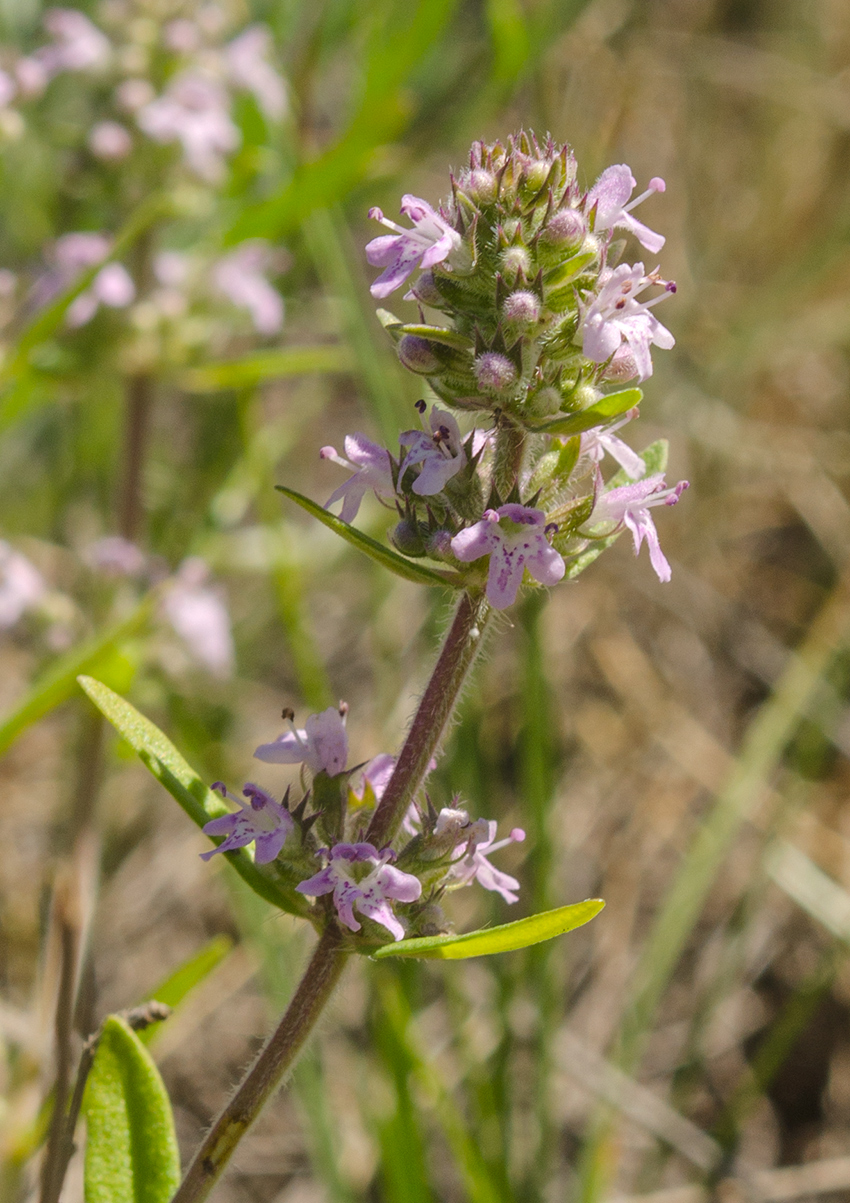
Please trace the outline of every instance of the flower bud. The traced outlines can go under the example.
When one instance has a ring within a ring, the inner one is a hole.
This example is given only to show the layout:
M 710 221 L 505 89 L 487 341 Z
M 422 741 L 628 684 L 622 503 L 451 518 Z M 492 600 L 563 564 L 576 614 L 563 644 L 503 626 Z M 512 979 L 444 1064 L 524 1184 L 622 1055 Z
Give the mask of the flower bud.
M 412 372 L 424 375 L 430 375 L 439 371 L 441 366 L 440 361 L 434 353 L 432 346 L 428 341 L 420 337 L 412 335 L 404 335 L 400 341 L 397 348 L 398 357 L 402 364 Z
M 415 520 L 404 518 L 389 533 L 389 538 L 400 553 L 413 557 L 419 557 L 426 554 L 426 545 L 420 532 L 419 527 Z
M 462 186 L 464 192 L 475 202 L 481 204 L 490 204 L 495 200 L 497 183 L 495 175 L 489 171 L 482 169 L 474 169 L 464 180 Z
M 516 326 L 526 328 L 534 325 L 539 321 L 541 308 L 539 299 L 534 292 L 526 290 L 520 290 L 512 293 L 505 300 L 503 306 L 503 313 L 505 320 Z
M 479 388 L 485 392 L 501 393 L 507 391 L 517 382 L 517 371 L 512 361 L 505 356 L 497 352 L 485 352 L 476 359 L 474 366 L 474 372 Z
M 579 246 L 584 238 L 587 231 L 586 221 L 582 214 L 571 208 L 567 208 L 555 213 L 548 221 L 540 237 L 548 244 L 558 249 L 572 249 Z
M 527 409 L 531 416 L 542 418 L 552 416 L 560 411 L 563 399 L 558 389 L 552 386 L 547 386 L 529 395 L 527 405 Z
M 444 303 L 441 294 L 436 286 L 433 274 L 429 269 L 421 272 L 417 280 L 410 290 L 414 297 L 424 305 L 439 308 Z
M 516 277 L 520 272 L 527 276 L 531 273 L 531 259 L 527 250 L 521 246 L 510 246 L 501 254 L 501 264 L 504 274 L 509 277 Z
M 430 558 L 441 560 L 454 558 L 451 549 L 451 543 L 452 535 L 450 531 L 446 530 L 438 530 L 429 537 L 426 546 L 426 553 Z

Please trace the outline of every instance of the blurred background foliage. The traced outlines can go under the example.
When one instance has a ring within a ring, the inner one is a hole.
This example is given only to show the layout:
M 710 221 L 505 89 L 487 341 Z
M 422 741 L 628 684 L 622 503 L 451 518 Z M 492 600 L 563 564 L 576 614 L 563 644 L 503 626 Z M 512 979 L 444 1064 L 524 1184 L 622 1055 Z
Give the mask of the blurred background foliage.
M 848 405 L 850 326 L 850 9 L 839 0 L 246 0 L 227 11 L 229 35 L 263 21 L 289 94 L 285 111 L 271 117 L 248 91 L 232 96 L 238 143 L 215 180 L 184 172 L 171 145 L 146 142 L 116 166 L 86 151 L 86 139 L 109 99 L 97 83 L 67 72 L 21 113 L 0 105 L 0 335 L 0 509 L 5 556 L 24 555 L 42 580 L 39 598 L 1 635 L 0 744 L 5 753 L 0 831 L 2 1106 L 2 1198 L 33 1198 L 54 1068 L 54 1013 L 68 931 L 80 948 L 74 1030 L 59 1036 L 72 1053 L 107 1011 L 135 1005 L 192 956 L 191 989 L 150 1043 L 174 1102 L 186 1156 L 291 991 L 306 949 L 293 919 L 275 915 L 223 867 L 199 862 L 205 841 L 75 694 L 74 676 L 85 669 L 122 691 L 161 724 L 206 779 L 250 777 L 253 746 L 276 735 L 283 704 L 299 715 L 344 697 L 355 761 L 398 746 L 447 613 L 447 600 L 385 576 L 279 502 L 274 482 L 325 499 L 340 478 L 316 453 L 352 429 L 393 441 L 417 397 L 374 317 L 363 253 L 370 204 L 394 215 L 405 190 L 436 202 L 473 138 L 496 139 L 523 125 L 572 144 L 587 184 L 610 162 L 668 181 L 645 220 L 668 235 L 661 268 L 680 288 L 665 318 L 678 340 L 646 387 L 640 442 L 671 438 L 671 478 L 689 477 L 693 488 L 663 522 L 674 581 L 662 586 L 623 541 L 576 583 L 528 600 L 495 635 L 431 787 L 438 807 L 459 789 L 473 811 L 527 827 L 529 839 L 505 857 L 524 884 L 517 915 L 599 894 L 608 907 L 588 928 L 552 945 L 464 966 L 353 965 L 309 1053 L 244 1145 L 216 1199 L 285 1203 L 594 1200 L 641 1196 L 695 1203 L 716 1183 L 757 1198 L 846 1198 L 850 1187 L 850 811 Z M 258 331 L 202 281 L 189 308 L 159 327 L 144 308 L 154 254 L 166 249 L 216 261 L 258 238 L 287 313 L 280 331 Z M 110 234 L 135 283 L 136 301 L 73 327 L 42 284 L 57 237 L 78 230 Z M 218 661 L 191 653 L 166 603 L 180 581 L 218 615 Z M 2 68 L 45 43 L 39 0 L 2 0 Z M 93 570 L 86 548 L 119 531 L 143 548 L 151 588 Z M 162 5 L 78 6 L 142 46 L 155 38 Z M 456 898 L 457 926 L 504 917 L 488 898 Z M 225 590 L 236 655 L 220 632 Z M 65 1200 L 80 1199 L 79 1168 L 72 1162 Z M 379 535 L 388 516 L 375 505 L 366 524 Z

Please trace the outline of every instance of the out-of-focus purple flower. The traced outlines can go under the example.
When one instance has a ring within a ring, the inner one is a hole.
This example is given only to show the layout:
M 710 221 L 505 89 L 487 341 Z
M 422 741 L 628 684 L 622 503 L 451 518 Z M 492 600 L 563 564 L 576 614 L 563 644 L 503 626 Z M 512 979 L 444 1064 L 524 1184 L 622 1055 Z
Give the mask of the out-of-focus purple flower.
M 584 208 L 588 214 L 596 206 L 595 232 L 616 228 L 627 228 L 645 248 L 655 254 L 661 250 L 665 243 L 665 237 L 653 231 L 631 216 L 631 211 L 655 192 L 663 192 L 667 189 L 664 180 L 656 176 L 650 180 L 648 189 L 634 200 L 628 203 L 636 182 L 628 165 L 622 164 L 608 167 L 588 192 Z
M 229 612 L 222 593 L 208 584 L 209 572 L 207 565 L 199 557 L 190 557 L 184 561 L 163 597 L 162 607 L 165 616 L 196 662 L 216 677 L 225 678 L 232 675 L 235 657 Z
M 0 108 L 5 108 L 15 97 L 18 91 L 18 87 L 10 74 L 4 70 L 0 70 Z
M 259 24 L 248 27 L 225 48 L 225 59 L 232 82 L 238 87 L 251 92 L 265 116 L 273 120 L 278 120 L 286 113 L 287 102 L 284 82 L 269 60 L 273 48 L 271 34 L 268 28 Z
M 386 269 L 372 284 L 370 291 L 377 299 L 386 297 L 407 280 L 417 265 L 424 269 L 443 261 L 462 244 L 460 236 L 426 201 L 406 193 L 402 199 L 401 210 L 413 223 L 413 229 L 406 229 L 387 219 L 379 208 L 373 206 L 368 215 L 394 231 L 394 235 L 380 236 L 367 243 L 366 252 L 369 263 Z
M 389 930 L 395 940 L 401 940 L 405 933 L 402 925 L 392 912 L 391 901 L 412 902 L 421 897 L 422 887 L 417 877 L 401 871 L 386 862 L 394 855 L 389 849 L 380 852 L 370 843 L 340 844 L 330 850 L 328 864 L 315 875 L 295 886 L 299 892 L 313 897 L 333 893 L 333 900 L 341 922 L 352 931 L 359 931 L 362 926 L 354 914 L 354 909 Z
M 603 363 L 613 357 L 613 364 L 627 357 L 633 360 L 638 378 L 642 381 L 652 375 L 651 345 L 670 350 L 675 344 L 674 336 L 650 312 L 651 308 L 676 290 L 674 283 L 663 280 L 654 273 L 647 275 L 641 262 L 633 265 L 622 264 L 600 278 L 603 286 L 590 304 L 582 308 L 579 332 L 584 354 L 594 362 Z M 637 297 L 653 285 L 662 285 L 665 291 L 648 301 L 640 302 Z
M 36 57 L 24 57 L 17 60 L 14 66 L 14 74 L 22 96 L 28 99 L 40 96 L 44 91 L 49 81 L 47 73 L 43 65 Z
M 413 492 L 421 496 L 429 496 L 439 493 L 450 479 L 465 466 L 467 461 L 457 421 L 449 412 L 433 406 L 429 415 L 430 435 L 420 431 L 406 431 L 400 437 L 400 444 L 408 449 L 399 469 L 399 481 L 407 468 L 419 464 L 423 465 L 412 485 Z
M 0 540 L 0 630 L 8 629 L 14 626 L 26 611 L 39 603 L 46 591 L 46 585 L 42 576 L 32 563 L 23 555 L 15 550 L 5 540 Z
M 115 91 L 115 100 L 118 107 L 128 113 L 135 113 L 154 100 L 156 92 L 149 80 L 142 78 L 130 78 L 120 82 Z
M 80 274 L 103 260 L 109 253 L 113 241 L 107 236 L 97 232 L 72 232 L 59 238 L 54 245 L 51 254 L 56 270 L 37 283 L 35 291 L 39 301 L 45 304 L 62 289 L 69 287 Z M 65 315 L 68 325 L 74 328 L 84 325 L 92 318 L 101 304 L 115 308 L 124 308 L 135 299 L 135 286 L 125 267 L 117 263 L 108 263 L 96 275 L 87 289 L 74 299 Z
M 486 594 L 489 602 L 496 609 L 504 609 L 515 601 L 526 568 L 537 581 L 548 586 L 556 584 L 565 575 L 565 565 L 562 557 L 550 544 L 547 536 L 546 515 L 540 510 L 511 503 L 494 510 L 487 510 L 480 521 L 458 533 L 451 541 L 452 552 L 463 562 L 470 562 L 486 555 L 490 556 Z
M 475 881 L 486 889 L 499 893 L 507 903 L 515 903 L 518 899 L 519 881 L 491 865 L 488 858 L 495 852 L 514 842 L 522 842 L 525 838 L 525 832 L 519 828 L 512 829 L 508 838 L 495 842 L 497 822 L 480 819 L 470 825 L 468 839 L 456 849 L 454 860 L 446 880 L 448 887 L 468 885 Z M 452 817 L 459 812 L 451 811 Z
M 207 861 L 216 854 L 231 851 L 255 842 L 255 861 L 259 864 L 269 863 L 277 857 L 287 837 L 294 827 L 294 821 L 286 808 L 279 804 L 267 793 L 252 783 L 246 783 L 242 793 L 250 800 L 247 804 L 227 790 L 223 783 L 215 782 L 211 788 L 237 805 L 240 809 L 236 812 L 218 817 L 205 824 L 202 830 L 206 835 L 226 837 L 222 843 L 212 850 L 201 854 L 201 859 Z
M 59 269 L 67 273 L 68 280 L 75 274 L 96 264 L 106 258 L 111 248 L 112 242 L 108 236 L 97 232 L 71 232 L 60 237 L 53 246 L 52 257 Z
M 177 18 L 166 25 L 163 32 L 163 40 L 166 47 L 173 52 L 186 55 L 191 54 L 200 48 L 202 40 L 201 29 L 197 23 L 187 18 Z
M 332 707 L 308 717 L 304 729 L 297 729 L 290 718 L 290 730 L 282 734 L 273 742 L 259 746 L 254 753 L 255 758 L 268 763 L 286 764 L 305 763 L 313 773 L 324 772 L 329 776 L 336 776 L 345 770 L 348 754 L 348 746 L 345 725 L 347 707 L 342 705 L 339 709 Z
M 101 304 L 110 308 L 126 308 L 135 299 L 135 284 L 124 266 L 118 263 L 108 263 L 93 279 L 90 287 L 76 297 L 67 310 L 66 321 L 71 328 L 77 328 L 88 323 L 94 316 Z
M 344 445 L 348 461 L 340 456 L 332 446 L 326 446 L 321 449 L 320 456 L 354 472 L 331 496 L 326 503 L 325 509 L 342 499 L 343 503 L 340 516 L 344 522 L 351 523 L 356 516 L 365 493 L 371 489 L 380 498 L 391 498 L 395 496 L 389 452 L 359 433 L 345 436 Z
M 132 148 L 132 136 L 125 126 L 113 121 L 103 121 L 93 126 L 89 134 L 88 141 L 89 148 L 96 157 L 106 161 L 117 161 L 127 157 Z
M 218 291 L 239 308 L 247 309 L 258 333 L 269 335 L 276 333 L 283 325 L 284 311 L 283 300 L 275 287 L 268 281 L 263 273 L 272 268 L 272 252 L 264 240 L 251 240 L 217 261 L 213 268 L 213 280 Z
M 48 10 L 44 18 L 44 28 L 53 40 L 35 52 L 34 57 L 49 79 L 65 71 L 78 71 L 99 70 L 107 65 L 111 56 L 111 46 L 107 37 L 78 9 L 64 8 L 54 8 Z
M 358 802 L 363 802 L 367 792 L 367 787 L 371 790 L 376 803 L 380 801 L 395 768 L 396 758 L 388 753 L 381 753 L 368 762 L 362 772 L 362 778 L 359 787 L 351 787 L 350 792 Z
M 581 454 L 597 464 L 601 462 L 606 452 L 616 460 L 631 479 L 636 480 L 642 477 L 646 471 L 646 465 L 642 458 L 622 440 L 613 433 L 639 416 L 639 409 L 635 407 L 627 412 L 620 420 L 603 429 L 590 430 L 581 435 Z
M 139 128 L 152 139 L 162 143 L 180 141 L 187 166 L 201 178 L 212 183 L 217 182 L 222 176 L 225 157 L 239 146 L 240 134 L 230 117 L 227 93 L 217 81 L 187 70 L 172 79 L 163 95 L 139 108 L 136 117 Z
M 121 536 L 114 535 L 104 537 L 94 542 L 85 549 L 83 557 L 92 568 L 108 576 L 117 577 L 134 577 L 144 572 L 147 566 L 147 557 L 136 544 Z
M 658 473 L 636 483 L 612 489 L 598 496 L 587 524 L 589 528 L 604 522 L 612 522 L 617 526 L 624 525 L 632 532 L 636 556 L 645 537 L 648 545 L 651 563 L 660 581 L 668 583 L 671 578 L 671 568 L 661 549 L 656 528 L 649 510 L 654 506 L 676 504 L 682 493 L 688 486 L 688 481 L 681 481 L 672 487 L 665 487 L 664 473 Z

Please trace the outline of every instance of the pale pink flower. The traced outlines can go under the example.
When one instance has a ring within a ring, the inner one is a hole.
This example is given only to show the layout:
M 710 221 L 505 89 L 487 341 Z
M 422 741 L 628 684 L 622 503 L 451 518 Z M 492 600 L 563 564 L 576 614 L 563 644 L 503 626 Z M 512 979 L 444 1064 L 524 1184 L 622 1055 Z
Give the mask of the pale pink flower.
M 405 934 L 404 928 L 392 911 L 391 901 L 413 902 L 421 896 L 422 886 L 417 878 L 387 863 L 394 855 L 388 848 L 380 853 L 373 845 L 364 842 L 355 844 L 338 843 L 327 852 L 328 864 L 316 874 L 296 886 L 299 892 L 313 897 L 333 893 L 333 901 L 341 922 L 352 931 L 360 931 L 362 926 L 354 915 L 354 909 L 387 929 L 395 940 L 402 940 Z
M 88 546 L 83 553 L 83 558 L 94 569 L 112 577 L 131 577 L 141 575 L 147 567 L 147 557 L 136 544 L 121 536 L 105 536 Z
M 222 176 L 225 157 L 239 146 L 240 134 L 230 117 L 228 97 L 221 85 L 206 76 L 187 71 L 173 78 L 163 95 L 138 109 L 136 119 L 140 129 L 154 140 L 163 143 L 179 141 L 187 167 L 208 182 L 217 182 Z
M 588 214 L 596 206 L 595 231 L 617 228 L 627 228 L 645 248 L 655 254 L 661 250 L 665 243 L 666 239 L 631 216 L 631 211 L 655 192 L 663 192 L 667 189 L 664 180 L 656 176 L 650 180 L 648 189 L 634 200 L 628 203 L 636 182 L 628 165 L 622 164 L 608 167 L 588 192 L 584 208 Z
M 237 812 L 217 817 L 204 825 L 201 831 L 210 836 L 226 836 L 225 840 L 213 850 L 199 854 L 205 862 L 218 853 L 223 853 L 241 848 L 253 842 L 255 846 L 255 861 L 259 864 L 268 863 L 276 859 L 287 837 L 294 827 L 294 821 L 286 808 L 277 802 L 267 793 L 252 783 L 246 783 L 242 793 L 250 800 L 248 805 L 228 791 L 222 782 L 215 782 L 211 789 L 232 801 L 240 808 Z
M 627 412 L 620 420 L 604 428 L 593 429 L 581 434 L 581 454 L 597 464 L 601 462 L 606 452 L 616 460 L 631 479 L 636 480 L 646 473 L 646 465 L 642 458 L 622 440 L 613 433 L 639 416 L 639 409 L 635 407 Z
M 338 708 L 330 707 L 320 713 L 309 716 L 303 729 L 297 729 L 290 718 L 289 723 L 290 730 L 280 735 L 275 741 L 258 746 L 254 754 L 255 758 L 267 763 L 286 764 L 305 763 L 313 773 L 325 772 L 329 776 L 336 776 L 345 770 L 348 754 L 348 746 L 345 722 L 347 706 Z
M 286 92 L 284 82 L 269 60 L 273 47 L 271 34 L 268 28 L 262 25 L 252 25 L 244 31 L 225 48 L 225 58 L 231 79 L 236 86 L 251 92 L 265 116 L 273 120 L 279 120 L 286 111 Z
M 429 415 L 430 435 L 420 431 L 408 431 L 401 434 L 399 443 L 408 449 L 399 469 L 399 481 L 403 476 L 407 468 L 420 464 L 420 472 L 412 484 L 412 491 L 420 496 L 432 496 L 442 491 L 448 481 L 462 469 L 467 462 L 457 421 L 449 412 L 433 406 Z
M 369 263 L 386 269 L 371 285 L 372 296 L 384 298 L 404 283 L 416 267 L 429 268 L 444 260 L 461 245 L 460 235 L 426 201 L 406 193 L 402 199 L 401 210 L 413 223 L 413 229 L 406 229 L 387 219 L 379 208 L 373 206 L 368 215 L 396 233 L 391 236 L 380 236 L 367 243 L 366 252 Z
M 488 858 L 495 852 L 515 842 L 522 842 L 525 838 L 525 832 L 519 828 L 512 829 L 508 837 L 499 841 L 495 840 L 497 829 L 496 821 L 480 819 L 470 825 L 465 841 L 456 848 L 453 861 L 445 882 L 449 888 L 464 886 L 476 881 L 485 889 L 499 893 L 507 903 L 515 903 L 518 899 L 519 881 L 491 865 Z M 462 819 L 469 821 L 465 811 L 444 809 L 438 818 L 435 834 L 440 834 L 442 820 L 444 829 Z
M 515 601 L 526 568 L 533 577 L 543 585 L 552 586 L 562 579 L 566 571 L 563 557 L 550 545 L 547 535 L 546 515 L 543 511 L 511 503 L 494 510 L 487 510 L 480 521 L 458 533 L 451 539 L 451 550 L 460 561 L 471 562 L 486 555 L 490 556 L 486 597 L 494 609 L 504 609 Z
M 237 249 L 220 259 L 213 267 L 213 280 L 218 291 L 239 308 L 247 309 L 258 333 L 268 335 L 276 333 L 282 327 L 284 315 L 284 304 L 279 292 L 262 274 L 272 268 L 272 255 L 268 244 L 262 240 L 252 240 L 241 245 Z
M 149 80 L 142 78 L 130 78 L 120 82 L 115 91 L 115 101 L 119 108 L 128 113 L 135 113 L 154 100 L 156 92 Z
M 132 137 L 128 130 L 118 122 L 110 121 L 104 121 L 93 126 L 88 136 L 88 146 L 95 156 L 105 161 L 117 161 L 127 157 L 132 148 Z
M 40 573 L 26 557 L 12 548 L 5 540 L 0 540 L 0 630 L 9 629 L 15 625 L 26 611 L 37 605 L 46 592 L 46 585 Z
M 163 597 L 162 608 L 165 616 L 196 662 L 216 677 L 225 678 L 232 675 L 235 657 L 230 618 L 223 594 L 208 583 L 209 569 L 200 557 L 190 557 L 183 562 Z
M 643 263 L 622 264 L 600 277 L 601 289 L 591 302 L 581 308 L 581 319 L 578 331 L 584 354 L 594 362 L 603 363 L 612 359 L 615 366 L 620 359 L 631 358 L 639 380 L 647 379 L 653 371 L 650 349 L 652 345 L 668 350 L 675 345 L 675 338 L 650 312 L 651 308 L 676 290 L 675 284 L 664 280 L 654 274 L 645 275 Z M 656 285 L 663 286 L 664 292 L 648 301 L 638 301 L 638 296 L 648 288 Z
M 53 40 L 35 52 L 34 57 L 49 79 L 65 71 L 78 71 L 99 70 L 107 65 L 111 56 L 111 45 L 106 36 L 78 9 L 64 8 L 54 8 L 48 10 L 44 18 L 44 27 Z
M 614 523 L 616 528 L 624 525 L 632 532 L 636 556 L 645 538 L 648 545 L 651 563 L 660 581 L 668 583 L 672 575 L 670 566 L 660 547 L 657 531 L 649 510 L 654 506 L 676 504 L 682 493 L 688 486 L 688 481 L 681 481 L 672 487 L 665 487 L 664 473 L 658 473 L 638 482 L 609 490 L 599 494 L 587 524 L 591 528 L 601 523 Z
M 77 328 L 89 322 L 93 317 L 101 305 L 111 308 L 126 308 L 135 298 L 135 286 L 126 268 L 118 263 L 108 263 L 92 280 L 90 287 L 76 297 L 67 310 L 66 321 L 70 327 Z
M 352 471 L 353 475 L 334 492 L 325 504 L 326 509 L 341 499 L 343 503 L 340 516 L 344 522 L 351 523 L 356 516 L 365 493 L 372 489 L 379 498 L 390 498 L 395 496 L 389 452 L 360 434 L 356 433 L 345 437 L 344 445 L 348 461 L 340 456 L 332 446 L 326 446 L 321 449 L 320 456 Z
M 44 91 L 49 81 L 47 73 L 41 62 L 36 58 L 27 56 L 17 60 L 14 66 L 14 74 L 22 96 L 28 99 L 40 96 Z

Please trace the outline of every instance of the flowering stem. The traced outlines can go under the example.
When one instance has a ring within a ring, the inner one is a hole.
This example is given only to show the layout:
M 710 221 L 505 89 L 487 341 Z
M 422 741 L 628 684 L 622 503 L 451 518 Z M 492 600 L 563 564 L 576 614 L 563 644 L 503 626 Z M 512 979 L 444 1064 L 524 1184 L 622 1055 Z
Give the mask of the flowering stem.
M 522 463 L 526 440 L 525 431 L 502 416 L 498 425 L 495 451 L 493 481 L 500 497 L 504 500 L 508 498 L 516 485 Z
M 331 925 L 323 933 L 307 968 L 281 1021 L 229 1102 L 213 1125 L 190 1165 L 183 1181 L 172 1199 L 172 1203 L 198 1203 L 208 1197 L 239 1142 L 277 1088 L 291 1066 L 336 986 L 347 959 L 347 954 L 341 949 L 339 933 L 335 925 Z
M 481 645 L 484 628 L 491 614 L 490 608 L 482 594 L 466 592 L 461 599 L 434 670 L 423 695 L 392 775 L 370 824 L 365 839 L 380 848 L 392 840 L 427 773 L 430 761 L 438 749 L 453 713 L 463 684 Z

